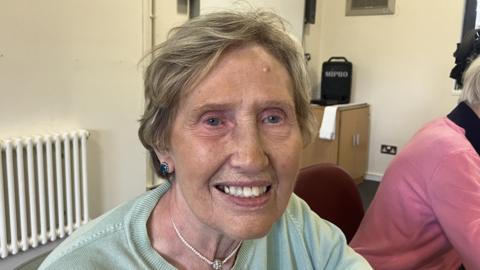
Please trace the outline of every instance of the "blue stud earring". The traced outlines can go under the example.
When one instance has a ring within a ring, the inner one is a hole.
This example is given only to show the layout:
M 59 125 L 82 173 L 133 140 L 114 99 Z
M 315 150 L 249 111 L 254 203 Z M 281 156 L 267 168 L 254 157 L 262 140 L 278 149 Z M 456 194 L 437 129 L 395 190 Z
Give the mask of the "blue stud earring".
M 161 162 L 160 167 L 160 171 L 161 175 L 165 177 L 166 176 L 168 175 L 169 171 L 169 166 L 167 162 Z

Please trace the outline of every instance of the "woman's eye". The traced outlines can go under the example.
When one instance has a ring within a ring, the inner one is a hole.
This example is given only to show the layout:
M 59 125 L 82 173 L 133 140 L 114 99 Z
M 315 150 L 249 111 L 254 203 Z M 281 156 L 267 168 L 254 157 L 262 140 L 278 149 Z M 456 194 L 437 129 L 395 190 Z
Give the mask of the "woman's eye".
M 270 115 L 268 116 L 264 119 L 265 124 L 266 123 L 271 124 L 276 124 L 282 121 L 282 117 L 277 115 Z
M 218 119 L 220 118 L 215 118 L 211 117 L 213 118 L 208 118 L 206 121 L 207 124 L 211 126 L 218 126 L 222 124 L 222 120 Z

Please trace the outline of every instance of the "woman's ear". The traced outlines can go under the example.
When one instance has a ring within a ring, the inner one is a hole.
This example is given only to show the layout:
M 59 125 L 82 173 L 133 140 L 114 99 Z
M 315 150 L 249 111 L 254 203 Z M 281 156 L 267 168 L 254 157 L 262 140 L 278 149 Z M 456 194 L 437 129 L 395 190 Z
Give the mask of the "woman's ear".
M 175 165 L 174 160 L 172 156 L 168 150 L 163 150 L 155 149 L 155 152 L 160 164 L 165 164 L 163 165 L 164 167 L 166 163 L 166 169 L 165 173 L 168 174 L 170 174 L 174 172 L 175 170 Z

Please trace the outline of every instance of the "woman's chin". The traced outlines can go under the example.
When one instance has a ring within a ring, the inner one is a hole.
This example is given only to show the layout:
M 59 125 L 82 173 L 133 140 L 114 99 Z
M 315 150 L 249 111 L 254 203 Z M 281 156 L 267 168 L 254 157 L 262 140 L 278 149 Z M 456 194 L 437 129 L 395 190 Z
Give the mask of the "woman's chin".
M 236 228 L 229 228 L 232 229 L 226 232 L 230 237 L 230 238 L 238 240 L 248 240 L 261 238 L 268 234 L 270 230 L 272 225 L 271 224 L 267 225 L 263 224 L 262 225 L 258 224 L 250 224 L 252 225 L 243 226 L 239 226 Z

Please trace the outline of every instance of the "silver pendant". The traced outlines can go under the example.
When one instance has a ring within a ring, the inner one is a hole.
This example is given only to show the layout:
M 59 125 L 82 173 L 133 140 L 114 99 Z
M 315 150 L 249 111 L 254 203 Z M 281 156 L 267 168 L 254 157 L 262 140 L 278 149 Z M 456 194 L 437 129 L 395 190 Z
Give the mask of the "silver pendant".
M 212 267 L 214 270 L 221 270 L 223 266 L 223 262 L 221 260 L 217 259 L 216 258 L 213 262 Z

